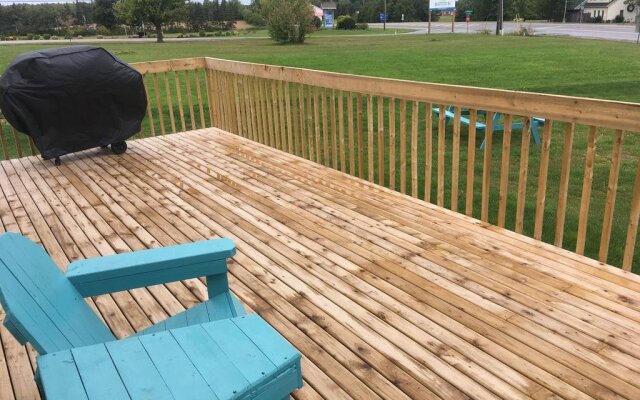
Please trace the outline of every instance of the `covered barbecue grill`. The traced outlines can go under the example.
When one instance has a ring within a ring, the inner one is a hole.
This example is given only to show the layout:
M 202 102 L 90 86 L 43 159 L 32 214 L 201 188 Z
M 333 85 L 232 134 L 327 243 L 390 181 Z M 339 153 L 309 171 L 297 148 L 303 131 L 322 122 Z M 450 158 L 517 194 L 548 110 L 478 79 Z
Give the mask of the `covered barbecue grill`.
M 87 46 L 75 46 L 26 53 L 17 57 L 0 78 L 0 109 L 9 123 L 17 130 L 30 136 L 45 160 L 55 158 L 57 164 L 61 155 L 96 147 L 106 147 L 110 145 L 113 152 L 118 154 L 126 151 L 126 140 L 139 131 L 146 111 L 147 101 L 141 74 L 102 48 Z

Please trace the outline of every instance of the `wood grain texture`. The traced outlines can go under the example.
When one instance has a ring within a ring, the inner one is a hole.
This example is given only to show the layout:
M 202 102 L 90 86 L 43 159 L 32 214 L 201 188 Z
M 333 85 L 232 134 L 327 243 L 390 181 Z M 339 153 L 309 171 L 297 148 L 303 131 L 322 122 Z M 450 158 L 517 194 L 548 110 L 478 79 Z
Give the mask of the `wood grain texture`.
M 640 347 L 633 339 L 640 331 L 640 306 L 626 300 L 640 296 L 640 277 L 544 243 L 472 219 L 216 129 L 211 129 L 131 141 L 129 151 L 122 156 L 81 154 L 70 156 L 60 168 L 33 157 L 0 163 L 0 220 L 2 229 L 16 230 L 41 242 L 60 267 L 72 260 L 225 236 L 233 239 L 239 249 L 229 265 L 229 285 L 243 303 L 258 313 L 303 353 L 304 388 L 293 398 L 392 398 L 396 399 L 537 398 L 554 393 L 561 398 L 638 397 Z M 119 338 L 194 305 L 207 293 L 202 281 L 196 280 L 97 297 L 94 307 Z M 0 337 L 6 372 L 0 359 L 0 383 L 9 379 L 14 398 L 38 398 L 28 351 L 13 340 L 3 327 Z

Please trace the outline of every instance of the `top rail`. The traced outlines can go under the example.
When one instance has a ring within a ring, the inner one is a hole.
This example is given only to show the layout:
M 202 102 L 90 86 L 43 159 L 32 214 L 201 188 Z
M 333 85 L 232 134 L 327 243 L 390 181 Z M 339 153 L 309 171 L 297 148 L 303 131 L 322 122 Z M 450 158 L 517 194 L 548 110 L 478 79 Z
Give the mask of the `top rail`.
M 320 71 L 307 69 L 241 62 L 206 57 L 206 68 L 219 71 L 267 79 L 274 79 L 287 82 L 327 88 L 339 88 L 344 91 L 360 92 L 378 96 L 393 97 L 438 104 L 436 103 L 479 109 L 488 109 L 504 113 L 533 116 L 543 116 L 556 120 L 593 125 L 625 130 L 638 130 L 640 126 L 640 103 L 635 103 L 535 93 L 421 82 Z

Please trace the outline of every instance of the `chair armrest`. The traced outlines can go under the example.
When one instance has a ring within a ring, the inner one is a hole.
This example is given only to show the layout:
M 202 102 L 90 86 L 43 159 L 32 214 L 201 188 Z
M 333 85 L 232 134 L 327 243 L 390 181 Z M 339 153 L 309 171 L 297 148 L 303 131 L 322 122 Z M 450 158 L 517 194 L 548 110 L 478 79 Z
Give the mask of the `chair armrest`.
M 223 238 L 160 248 L 137 251 L 108 256 L 76 261 L 70 264 L 67 271 L 67 278 L 84 297 L 92 296 L 186 279 L 207 276 L 226 274 L 227 270 L 226 259 L 235 255 L 235 246 L 232 240 Z

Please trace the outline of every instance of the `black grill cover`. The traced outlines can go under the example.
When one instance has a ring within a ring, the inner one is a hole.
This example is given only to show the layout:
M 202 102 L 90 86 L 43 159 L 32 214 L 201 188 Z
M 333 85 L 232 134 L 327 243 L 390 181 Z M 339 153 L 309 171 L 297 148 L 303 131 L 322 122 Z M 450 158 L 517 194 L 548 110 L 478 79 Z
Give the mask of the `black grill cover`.
M 10 124 L 19 131 L 30 135 L 44 158 L 49 159 L 73 152 L 124 141 L 140 130 L 145 113 L 147 102 L 141 74 L 102 48 L 87 46 L 73 46 L 25 53 L 17 57 L 0 78 L 0 109 Z

